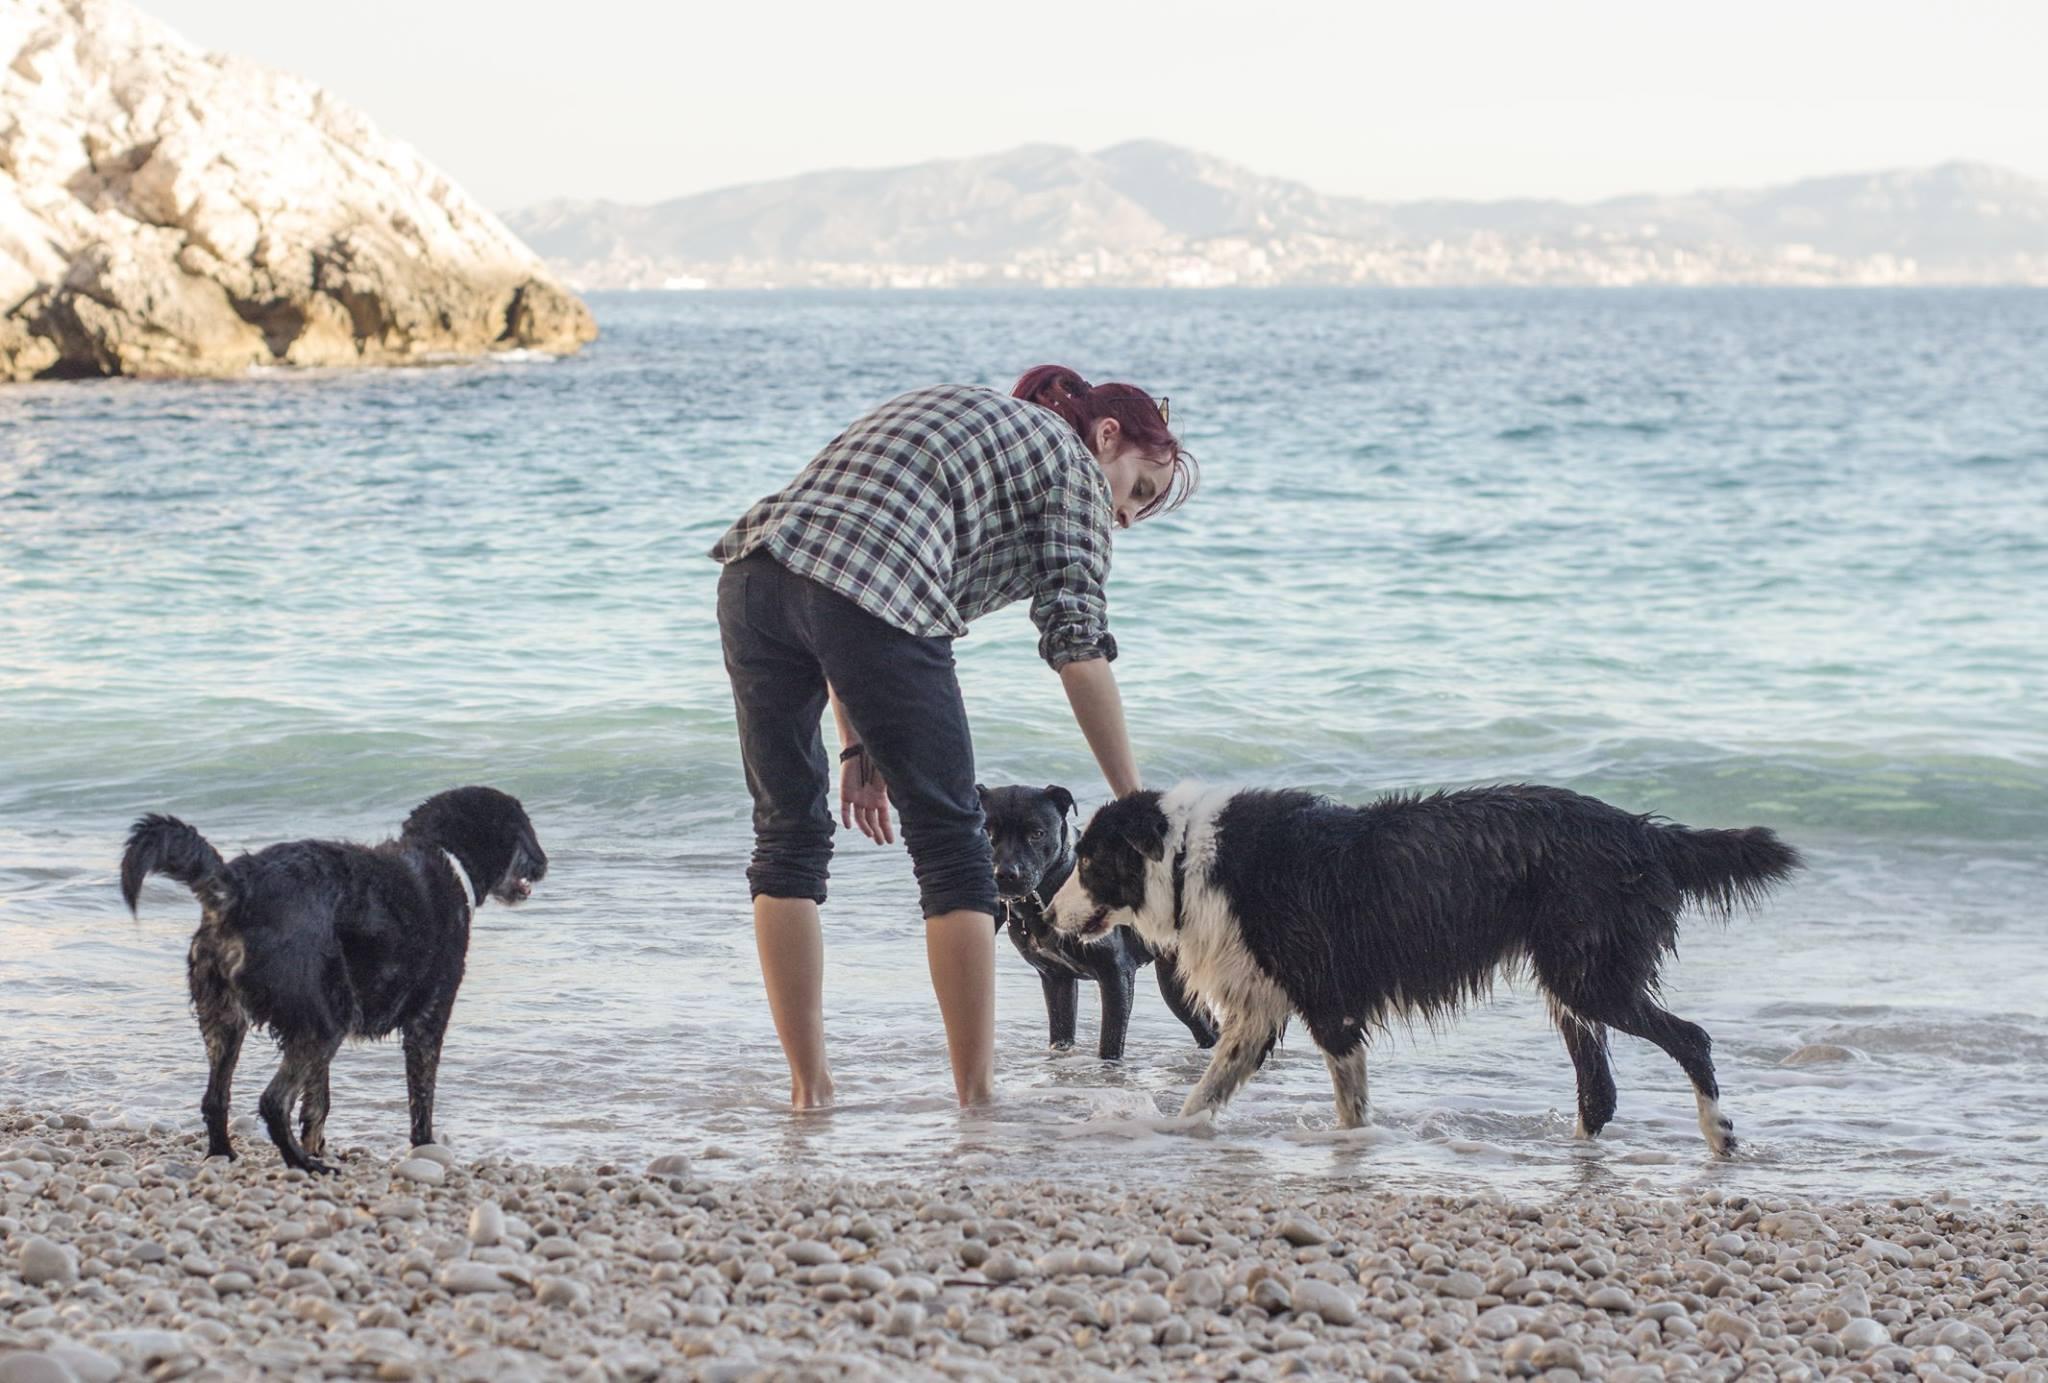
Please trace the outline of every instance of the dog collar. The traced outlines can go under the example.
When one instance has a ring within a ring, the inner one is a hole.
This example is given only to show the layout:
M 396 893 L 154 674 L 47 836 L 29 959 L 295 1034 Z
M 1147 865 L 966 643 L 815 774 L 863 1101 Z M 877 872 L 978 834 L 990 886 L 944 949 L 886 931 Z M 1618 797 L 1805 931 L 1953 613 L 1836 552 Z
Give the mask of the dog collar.
M 466 909 L 472 907 L 472 888 L 467 871 L 457 857 L 445 847 L 437 847 L 440 853 L 449 864 L 457 881 Z

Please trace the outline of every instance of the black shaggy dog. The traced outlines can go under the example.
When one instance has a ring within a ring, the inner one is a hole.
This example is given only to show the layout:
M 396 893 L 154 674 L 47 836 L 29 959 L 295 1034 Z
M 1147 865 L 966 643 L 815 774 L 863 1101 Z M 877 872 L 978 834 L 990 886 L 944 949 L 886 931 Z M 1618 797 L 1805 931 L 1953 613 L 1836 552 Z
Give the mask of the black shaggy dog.
M 1446 1016 L 1487 991 L 1502 966 L 1529 969 L 1545 991 L 1576 1071 L 1580 1134 L 1594 1135 L 1612 1118 L 1617 1096 L 1606 1049 L 1609 1028 L 1656 1043 L 1681 1066 L 1695 1088 L 1702 1131 L 1716 1154 L 1733 1150 L 1733 1124 L 1721 1114 L 1708 1034 L 1655 1003 L 1659 964 L 1675 947 L 1679 913 L 1688 903 L 1720 911 L 1751 903 L 1800 866 L 1799 855 L 1767 829 L 1695 830 L 1556 788 L 1520 785 L 1390 798 L 1358 808 L 1295 791 L 1228 791 L 1187 786 L 1136 794 L 1098 810 L 1079 842 L 1077 870 L 1052 900 L 1053 924 L 1062 932 L 1099 939 L 1126 925 L 1162 954 L 1174 954 L 1187 989 L 1224 1017 L 1222 1039 L 1182 1115 L 1217 1111 L 1263 1061 L 1289 1012 L 1300 1013 L 1331 1070 L 1340 1125 L 1361 1125 L 1367 1107 L 1366 1031 L 1393 1015 Z
M 1066 818 L 1076 810 L 1072 794 L 1062 786 L 989 788 L 977 785 L 991 842 L 1000 906 L 997 923 L 1040 977 L 1047 1010 L 1051 1047 L 1063 1050 L 1075 1045 L 1078 981 L 1092 978 L 1102 991 L 1098 1057 L 1108 1061 L 1122 1058 L 1133 1003 L 1136 971 L 1156 960 L 1153 951 L 1132 932 L 1120 929 L 1096 945 L 1056 932 L 1045 918 L 1045 903 L 1074 870 L 1073 838 Z M 1185 994 L 1170 958 L 1158 958 L 1157 978 L 1162 998 L 1202 1048 L 1213 1047 L 1219 1034 L 1205 1012 Z
M 187 979 L 211 1065 L 202 1104 L 211 1155 L 234 1157 L 227 1130 L 231 1079 L 249 1026 L 271 1029 L 283 1051 L 280 1067 L 260 1099 L 260 1112 L 287 1165 L 315 1172 L 336 1171 L 322 1161 L 331 1061 L 345 1039 L 403 1035 L 413 1145 L 432 1143 L 435 1082 L 442 1042 L 464 970 L 473 907 L 491 895 L 507 905 L 523 901 L 546 872 L 547 858 L 519 801 L 489 787 L 466 787 L 438 794 L 412 812 L 396 840 L 372 847 L 316 839 L 284 843 L 227 862 L 195 829 L 172 817 L 147 814 L 132 828 L 122 862 L 122 895 L 133 913 L 144 877 L 160 873 L 190 887 L 202 905 L 202 920 L 189 950 Z M 293 1108 L 299 1106 L 299 1137 L 290 1127 Z

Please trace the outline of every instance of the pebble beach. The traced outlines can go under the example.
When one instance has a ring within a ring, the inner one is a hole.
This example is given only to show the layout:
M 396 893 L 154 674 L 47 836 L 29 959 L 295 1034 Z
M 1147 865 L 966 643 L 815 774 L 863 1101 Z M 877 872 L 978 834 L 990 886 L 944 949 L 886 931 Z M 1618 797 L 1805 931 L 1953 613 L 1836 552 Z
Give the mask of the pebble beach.
M 419 1147 L 394 1160 L 347 1148 L 337 1177 L 286 1171 L 260 1133 L 242 1126 L 236 1161 L 206 1160 L 201 1136 L 170 1127 L 94 1128 L 91 1117 L 15 1110 L 0 1115 L 0 1383 L 127 1378 L 469 1379 L 1282 1377 L 1611 1379 L 1866 1376 L 2048 1380 L 2048 1207 L 1944 1197 L 1810 1204 L 1710 1189 L 1686 1195 L 1575 1192 L 1544 1201 L 1327 1189 L 1305 1192 L 944 1177 L 889 1182 L 750 1174 L 741 1163 L 670 1152 L 641 1165 L 544 1166 Z

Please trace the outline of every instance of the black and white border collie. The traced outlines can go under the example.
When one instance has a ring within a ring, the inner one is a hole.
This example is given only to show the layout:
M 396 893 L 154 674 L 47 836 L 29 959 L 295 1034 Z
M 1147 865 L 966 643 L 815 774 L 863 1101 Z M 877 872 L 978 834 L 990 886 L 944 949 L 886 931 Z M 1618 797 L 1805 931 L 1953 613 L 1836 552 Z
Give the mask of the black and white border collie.
M 464 973 L 473 909 L 488 896 L 510 905 L 526 900 L 549 864 L 526 813 L 515 797 L 474 785 L 437 794 L 412 811 L 397 839 L 374 847 L 319 839 L 283 843 L 227 861 L 197 831 L 174 817 L 147 814 L 134 825 L 120 866 L 122 896 L 133 913 L 146 876 L 159 873 L 191 888 L 203 910 L 188 956 L 188 985 L 210 1062 L 202 1105 L 210 1156 L 235 1156 L 228 1134 L 229 1090 L 245 1034 L 251 1025 L 269 1029 L 280 1045 L 283 1060 L 258 1102 L 267 1130 L 288 1166 L 316 1173 L 337 1170 L 320 1160 L 329 1105 L 329 1066 L 344 1040 L 402 1033 L 413 1145 L 433 1143 L 433 1106 L 443 1039 Z
M 1439 1020 L 1488 992 L 1500 969 L 1531 971 L 1546 995 L 1577 1075 L 1580 1135 L 1596 1135 L 1614 1114 L 1616 1091 L 1607 1055 L 1608 1028 L 1648 1040 L 1672 1056 L 1695 1086 L 1702 1132 L 1717 1155 L 1734 1150 L 1733 1124 L 1720 1112 L 1708 1033 L 1655 1003 L 1659 965 L 1675 947 L 1679 913 L 1688 902 L 1726 915 L 1737 903 L 1750 905 L 1801 865 L 1799 855 L 1767 829 L 1696 830 L 1552 787 L 1516 785 L 1387 798 L 1359 808 L 1298 791 L 1229 790 L 1184 784 L 1168 792 L 1141 792 L 1100 808 L 1078 842 L 1078 866 L 1050 903 L 1056 928 L 1093 939 L 1128 925 L 1159 953 L 1174 955 L 1187 990 L 1222 1017 L 1222 1037 L 1182 1116 L 1217 1112 L 1264 1061 L 1290 1012 L 1301 1015 L 1331 1071 L 1340 1126 L 1361 1126 L 1367 1109 L 1366 1031 L 1397 1015 Z

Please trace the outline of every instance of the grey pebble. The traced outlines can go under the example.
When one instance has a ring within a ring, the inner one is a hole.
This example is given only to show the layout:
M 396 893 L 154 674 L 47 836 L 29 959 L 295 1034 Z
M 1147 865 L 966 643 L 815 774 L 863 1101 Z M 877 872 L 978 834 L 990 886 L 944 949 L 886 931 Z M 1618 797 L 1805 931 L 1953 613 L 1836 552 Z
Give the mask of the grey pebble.
M 847 1286 L 865 1294 L 872 1295 L 885 1291 L 894 1279 L 887 1271 L 871 1264 L 860 1264 L 849 1271 L 845 1280 Z
M 1224 1287 L 1221 1276 L 1212 1269 L 1201 1268 L 1186 1271 L 1173 1281 L 1166 1293 L 1168 1300 L 1184 1306 L 1213 1308 L 1223 1303 Z
M 81 1383 L 79 1376 L 60 1360 L 46 1353 L 22 1351 L 0 1356 L 0 1383 Z
M 76 1253 L 40 1234 L 29 1238 L 19 1251 L 18 1266 L 22 1279 L 30 1285 L 67 1284 L 78 1280 L 78 1267 Z
M 494 1201 L 486 1200 L 477 1204 L 472 1210 L 467 1227 L 467 1237 L 472 1244 L 481 1247 L 495 1246 L 502 1241 L 505 1231 L 505 1218 L 502 1208 Z
M 575 1309 L 586 1305 L 591 1299 L 591 1289 L 576 1279 L 560 1276 L 548 1276 L 538 1279 L 535 1285 L 535 1298 L 540 1305 Z
M 1333 1325 L 1348 1326 L 1356 1323 L 1358 1316 L 1356 1303 L 1347 1292 L 1333 1284 L 1316 1279 L 1305 1279 L 1295 1284 L 1292 1293 L 1294 1309 L 1298 1312 L 1311 1310 Z
M 407 1181 L 428 1185 L 439 1185 L 446 1179 L 447 1169 L 442 1163 L 428 1159 L 416 1157 L 400 1162 L 394 1170 L 394 1175 Z
M 960 1337 L 963 1341 L 985 1348 L 992 1349 L 1004 1343 L 1009 1337 L 1008 1325 L 999 1317 L 988 1313 L 978 1313 L 960 1330 Z
M 442 1268 L 436 1279 L 441 1287 L 452 1294 L 470 1294 L 512 1292 L 516 1289 L 517 1283 L 505 1274 L 499 1266 L 465 1261 L 451 1262 Z
M 1132 1301 L 1127 1314 L 1132 1321 L 1148 1324 L 1155 1324 L 1168 1318 L 1172 1313 L 1173 1307 L 1165 1297 L 1155 1293 L 1144 1293 Z

